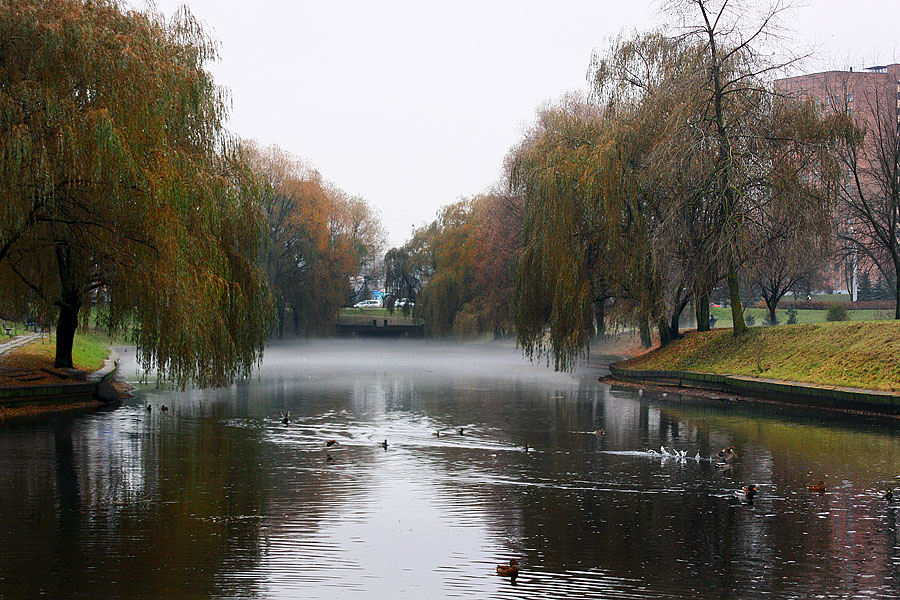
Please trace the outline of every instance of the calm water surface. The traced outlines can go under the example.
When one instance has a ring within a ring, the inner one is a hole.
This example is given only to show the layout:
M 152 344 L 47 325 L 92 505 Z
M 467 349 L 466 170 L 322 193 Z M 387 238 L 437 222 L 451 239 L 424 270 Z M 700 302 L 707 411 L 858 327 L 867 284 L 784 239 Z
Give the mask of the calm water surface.
M 184 392 L 146 387 L 136 399 L 113 411 L 0 424 L 0 597 L 102 598 L 544 598 L 900 598 L 899 500 L 884 502 L 881 491 L 899 482 L 900 439 L 892 424 L 829 416 L 807 417 L 742 405 L 711 406 L 601 385 L 591 370 L 562 375 L 523 361 L 515 349 L 404 342 L 349 342 L 276 345 L 269 349 L 259 377 L 226 389 Z M 732 444 L 739 454 L 733 469 L 718 470 L 707 457 Z M 522 571 L 515 584 L 494 574 L 494 566 L 512 558 L 522 561 Z M 734 492 L 750 482 L 761 490 L 752 504 Z M 822 478 L 828 485 L 826 494 L 809 493 L 805 486 Z M 686 451 L 686 459 L 662 456 L 661 447 Z M 279 413 L 290 410 L 292 423 L 283 425 Z M 125 354 L 125 375 L 136 375 Z

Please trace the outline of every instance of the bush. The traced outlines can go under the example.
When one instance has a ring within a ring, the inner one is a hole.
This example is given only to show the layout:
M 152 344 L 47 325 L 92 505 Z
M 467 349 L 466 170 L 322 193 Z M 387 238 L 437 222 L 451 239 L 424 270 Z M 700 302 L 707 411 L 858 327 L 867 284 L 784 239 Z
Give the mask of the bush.
M 797 324 L 797 311 L 794 307 L 789 307 L 786 312 L 788 317 L 787 324 Z
M 747 313 L 746 315 L 745 313 L 745 321 L 748 327 L 751 327 L 755 325 L 756 321 L 755 317 L 751 314 Z
M 831 303 L 827 309 L 826 318 L 827 321 L 845 321 L 849 318 L 847 309 L 842 303 Z

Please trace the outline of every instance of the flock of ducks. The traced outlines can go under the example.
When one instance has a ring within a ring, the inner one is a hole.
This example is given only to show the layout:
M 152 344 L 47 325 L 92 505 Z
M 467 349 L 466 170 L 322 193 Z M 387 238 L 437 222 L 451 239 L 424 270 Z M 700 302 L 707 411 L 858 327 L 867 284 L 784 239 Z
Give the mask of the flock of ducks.
M 721 462 L 716 464 L 717 468 L 723 468 L 731 463 L 737 455 L 734 447 L 730 446 L 718 452 L 717 456 Z M 751 502 L 758 492 L 758 488 L 755 484 L 743 486 L 736 494 Z M 818 483 L 807 485 L 807 491 L 814 493 L 823 494 L 828 490 L 823 480 L 819 480 Z M 893 501 L 893 490 L 890 488 L 883 493 L 882 498 L 888 502 Z

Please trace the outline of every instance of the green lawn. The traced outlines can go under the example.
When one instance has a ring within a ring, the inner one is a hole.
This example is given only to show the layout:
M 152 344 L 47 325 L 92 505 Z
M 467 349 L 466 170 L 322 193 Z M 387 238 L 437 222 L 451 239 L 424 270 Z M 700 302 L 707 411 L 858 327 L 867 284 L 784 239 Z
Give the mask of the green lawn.
M 387 309 L 381 308 L 364 309 L 350 308 L 342 308 L 339 315 L 339 322 L 343 324 L 370 324 L 373 319 L 381 320 L 388 319 L 394 325 L 415 325 L 422 324 L 424 320 L 412 317 L 412 310 L 405 315 L 401 309 L 396 309 L 392 316 Z
M 891 320 L 894 312 L 890 310 L 848 310 L 849 321 L 876 321 Z M 797 324 L 806 324 L 826 322 L 826 310 L 797 310 Z M 716 327 L 732 327 L 731 308 L 711 308 L 711 314 L 716 316 Z M 768 316 L 768 310 L 754 307 L 744 309 L 745 315 L 752 315 L 755 320 L 755 325 L 764 325 Z M 788 319 L 787 311 L 782 309 L 776 309 L 776 316 L 780 324 L 786 324 Z
M 640 369 L 684 370 L 711 373 L 741 375 L 890 391 L 900 391 L 900 321 L 884 321 L 820 323 L 751 328 L 746 335 L 736 338 L 725 328 L 706 333 L 690 332 L 683 338 L 665 347 L 627 361 L 623 366 Z
M 90 372 L 100 369 L 103 365 L 110 352 L 108 345 L 108 336 L 89 333 L 80 333 L 75 336 L 73 347 L 73 363 L 75 367 L 85 371 Z M 56 335 L 51 335 L 35 341 L 12 352 L 11 354 L 22 356 L 29 356 L 41 360 L 48 361 L 51 365 L 55 357 Z

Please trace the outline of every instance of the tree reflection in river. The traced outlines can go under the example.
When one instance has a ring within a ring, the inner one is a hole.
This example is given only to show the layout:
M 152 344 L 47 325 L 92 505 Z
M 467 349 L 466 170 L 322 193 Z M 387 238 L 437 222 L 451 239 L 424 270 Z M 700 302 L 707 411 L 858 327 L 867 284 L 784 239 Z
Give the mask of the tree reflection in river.
M 881 490 L 895 482 L 900 447 L 892 425 L 827 416 L 811 418 L 758 407 L 681 402 L 606 387 L 590 373 L 560 374 L 523 362 L 514 349 L 405 342 L 372 344 L 349 342 L 276 346 L 269 351 L 260 377 L 217 390 L 179 392 L 148 388 L 139 399 L 115 411 L 7 423 L 0 430 L 0 598 L 43 593 L 52 597 L 439 597 L 449 595 L 532 597 L 564 596 L 742 598 L 900 596 L 895 585 L 899 559 L 896 509 L 881 498 Z M 739 449 L 734 468 L 719 471 L 709 460 L 691 460 L 698 451 L 705 458 L 729 444 Z M 513 557 L 524 563 L 515 586 L 493 574 L 494 566 Z M 755 482 L 761 491 L 752 504 L 735 495 L 736 488 Z M 650 454 L 662 446 L 687 450 L 687 461 Z M 826 479 L 827 494 L 808 493 L 806 483 Z M 169 413 L 144 411 L 145 404 L 171 406 Z M 291 410 L 292 424 L 282 425 L 279 413 Z

